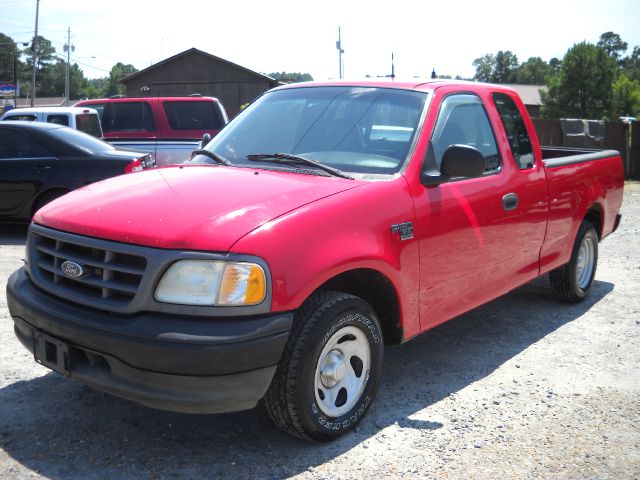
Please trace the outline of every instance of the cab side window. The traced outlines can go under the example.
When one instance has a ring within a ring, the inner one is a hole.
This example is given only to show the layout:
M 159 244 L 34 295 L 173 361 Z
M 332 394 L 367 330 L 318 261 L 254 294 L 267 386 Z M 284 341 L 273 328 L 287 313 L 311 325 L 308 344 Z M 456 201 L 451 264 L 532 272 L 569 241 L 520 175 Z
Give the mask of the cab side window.
M 60 114 L 51 114 L 47 116 L 47 122 L 64 126 L 69 126 L 69 119 L 68 115 Z
M 146 102 L 115 102 L 106 104 L 102 115 L 103 127 L 103 132 L 126 131 L 153 131 L 156 129 L 150 105 Z
M 525 123 L 515 102 L 510 96 L 502 93 L 495 93 L 491 96 L 498 111 L 506 133 L 514 160 L 519 169 L 526 169 L 533 168 L 534 164 L 534 157 L 530 137 L 527 131 Z
M 495 173 L 500 170 L 501 163 L 494 134 L 483 104 L 479 97 L 471 94 L 458 94 L 448 96 L 443 100 L 432 137 L 432 146 L 436 164 L 439 170 L 445 151 L 452 145 L 465 145 L 473 147 L 480 151 L 485 159 L 485 174 Z

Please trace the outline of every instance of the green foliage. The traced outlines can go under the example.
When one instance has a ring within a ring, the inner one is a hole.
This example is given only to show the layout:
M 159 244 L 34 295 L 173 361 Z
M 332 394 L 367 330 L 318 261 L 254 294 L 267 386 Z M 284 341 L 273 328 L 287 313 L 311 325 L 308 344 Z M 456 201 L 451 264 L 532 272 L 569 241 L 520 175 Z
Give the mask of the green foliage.
M 21 55 L 17 45 L 12 38 L 4 34 L 0 33 L 0 83 L 13 81 L 13 60 L 15 56 L 17 58 Z
M 298 73 L 300 72 L 292 73 L 286 72 L 277 72 L 269 73 L 267 76 L 284 83 L 292 83 L 308 81 L 312 81 L 313 77 L 308 73 Z
M 629 116 L 640 117 L 640 81 L 633 80 L 623 73 L 619 77 L 613 84 L 613 105 L 611 118 L 616 119 L 622 116 Z
M 36 55 L 37 68 L 41 69 L 45 66 L 54 62 L 56 59 L 55 55 L 56 51 L 49 40 L 41 36 L 38 36 Z M 22 54 L 26 59 L 26 64 L 30 72 L 33 64 L 32 51 L 33 53 L 33 42 L 22 50 Z
M 107 83 L 102 93 L 102 96 L 109 97 L 116 95 L 123 95 L 125 91 L 124 85 L 120 83 L 120 80 L 138 71 L 133 65 L 129 64 L 126 65 L 119 62 L 113 66 L 110 72 Z
M 474 80 L 489 83 L 499 83 L 503 84 L 516 83 L 517 79 L 517 71 L 519 66 L 517 56 L 510 51 L 498 51 L 495 55 L 491 54 L 486 54 L 481 57 L 474 60 L 473 65 L 476 70 Z
M 633 50 L 632 54 L 624 59 L 622 62 L 622 68 L 624 73 L 630 78 L 634 80 L 640 81 L 640 46 L 636 46 Z
M 627 50 L 628 44 L 622 41 L 620 35 L 610 31 L 602 34 L 598 43 L 597 42 L 597 47 L 601 48 L 606 51 L 606 53 L 617 61 L 619 61 L 622 53 L 623 53 Z
M 475 81 L 488 83 L 492 81 L 493 73 L 495 69 L 496 64 L 496 60 L 494 55 L 490 54 L 486 54 L 481 57 L 474 60 L 473 62 L 473 66 L 476 70 L 474 78 Z
M 495 57 L 495 67 L 491 81 L 494 83 L 505 84 L 515 83 L 516 79 L 516 72 L 519 65 L 517 56 L 510 51 L 498 51 Z
M 533 85 L 544 85 L 548 77 L 554 73 L 554 69 L 540 57 L 530 57 L 527 61 L 521 64 L 516 71 L 516 81 L 513 83 Z
M 589 43 L 583 42 L 572 47 L 565 56 L 558 73 L 549 79 L 548 92 L 542 92 L 542 99 L 543 105 L 542 112 L 544 116 L 556 118 L 565 117 L 574 118 L 597 119 L 607 118 L 611 111 L 613 92 L 612 88 L 617 72 L 617 66 L 614 58 L 610 57 L 605 50 Z

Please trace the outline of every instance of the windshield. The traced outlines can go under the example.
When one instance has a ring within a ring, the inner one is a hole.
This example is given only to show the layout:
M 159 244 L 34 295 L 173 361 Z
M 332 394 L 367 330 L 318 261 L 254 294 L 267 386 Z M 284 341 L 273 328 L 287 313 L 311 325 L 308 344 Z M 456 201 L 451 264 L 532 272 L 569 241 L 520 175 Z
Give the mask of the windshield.
M 426 92 L 420 92 L 386 88 L 332 86 L 328 87 L 312 87 L 278 90 L 265 94 L 225 128 L 205 148 L 236 165 L 257 167 L 248 156 L 282 153 L 304 157 L 345 172 L 368 174 L 393 174 L 399 172 L 406 159 L 418 127 L 427 96 Z M 196 155 L 189 163 L 215 163 L 208 156 Z M 267 159 L 261 166 L 270 165 Z

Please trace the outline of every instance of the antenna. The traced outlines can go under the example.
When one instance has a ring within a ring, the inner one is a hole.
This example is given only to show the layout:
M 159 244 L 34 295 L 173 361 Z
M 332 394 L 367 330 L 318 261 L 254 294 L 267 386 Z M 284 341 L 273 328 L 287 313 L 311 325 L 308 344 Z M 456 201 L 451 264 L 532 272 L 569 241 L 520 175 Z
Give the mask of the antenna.
M 395 79 L 395 73 L 394 58 L 394 54 L 392 51 L 391 56 L 391 78 L 392 80 Z

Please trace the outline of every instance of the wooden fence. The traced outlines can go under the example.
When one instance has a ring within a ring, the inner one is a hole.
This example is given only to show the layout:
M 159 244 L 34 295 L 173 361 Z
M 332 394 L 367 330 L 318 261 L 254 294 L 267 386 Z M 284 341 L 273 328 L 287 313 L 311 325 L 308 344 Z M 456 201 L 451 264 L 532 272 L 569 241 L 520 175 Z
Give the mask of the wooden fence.
M 619 151 L 623 159 L 625 178 L 630 179 L 640 179 L 640 124 L 631 125 L 617 122 L 605 122 L 605 136 L 595 144 L 585 144 L 584 146 L 590 148 L 600 148 L 611 149 Z M 561 120 L 533 118 L 533 122 L 542 146 L 577 146 L 574 139 L 570 139 L 563 133 Z

